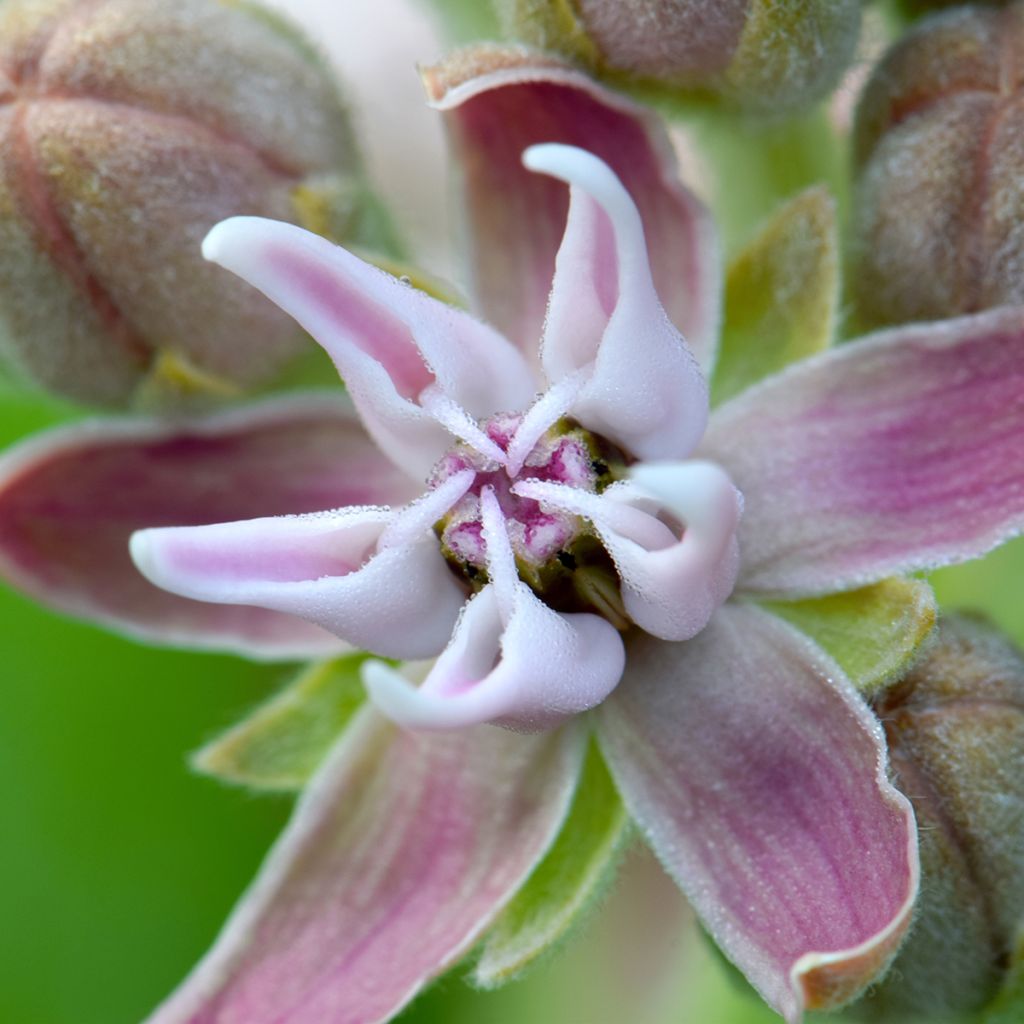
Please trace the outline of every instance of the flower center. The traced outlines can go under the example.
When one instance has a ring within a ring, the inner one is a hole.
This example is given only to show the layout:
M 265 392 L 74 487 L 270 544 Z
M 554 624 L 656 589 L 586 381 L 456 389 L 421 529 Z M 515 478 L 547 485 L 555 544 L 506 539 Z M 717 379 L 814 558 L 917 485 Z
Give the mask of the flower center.
M 487 550 L 481 507 L 481 492 L 490 487 L 501 508 L 519 576 L 550 606 L 563 611 L 596 610 L 618 624 L 626 625 L 618 595 L 618 577 L 610 558 L 586 519 L 569 512 L 543 506 L 536 500 L 513 493 L 518 480 L 536 480 L 559 484 L 596 495 L 624 473 L 626 462 L 624 455 L 606 440 L 562 418 L 539 438 L 515 472 L 467 444 L 459 441 L 437 464 L 428 483 L 434 488 L 456 474 L 471 470 L 476 474 L 468 490 L 434 526 L 450 568 L 476 591 L 488 583 Z M 482 432 L 506 454 L 524 417 L 518 414 L 500 414 L 481 423 Z

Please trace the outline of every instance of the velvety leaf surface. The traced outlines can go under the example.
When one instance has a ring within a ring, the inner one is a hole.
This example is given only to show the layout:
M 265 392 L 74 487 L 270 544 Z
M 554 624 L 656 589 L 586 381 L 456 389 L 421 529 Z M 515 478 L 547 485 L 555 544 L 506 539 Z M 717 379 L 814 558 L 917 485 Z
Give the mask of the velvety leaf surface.
M 486 936 L 472 979 L 484 988 L 500 985 L 530 966 L 562 940 L 580 922 L 614 872 L 629 826 L 629 819 L 596 746 L 590 746 L 573 803 L 556 842 Z
M 203 747 L 192 758 L 192 767 L 226 781 L 267 790 L 299 790 L 310 778 L 365 700 L 365 693 L 359 675 L 359 667 L 366 658 L 361 653 L 306 667 L 285 689 L 233 727 Z
M 838 238 L 835 205 L 827 190 L 819 187 L 806 190 L 781 208 L 733 260 L 726 275 L 722 337 L 712 385 L 712 401 L 718 404 L 773 373 L 828 346 L 832 338 L 839 296 Z
M 895 577 L 861 589 L 793 602 L 765 602 L 763 606 L 807 635 L 836 660 L 859 691 L 869 694 L 894 678 L 907 667 L 931 632 L 936 618 L 936 601 L 930 587 L 921 581 Z

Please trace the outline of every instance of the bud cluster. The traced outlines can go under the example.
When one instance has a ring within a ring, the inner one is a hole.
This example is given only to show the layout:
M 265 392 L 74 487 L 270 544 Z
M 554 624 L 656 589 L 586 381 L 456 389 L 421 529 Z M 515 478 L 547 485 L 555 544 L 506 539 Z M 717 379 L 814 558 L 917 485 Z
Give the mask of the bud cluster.
M 65 0 L 9 0 L 0 9 L 0 343 L 16 369 L 52 390 L 87 402 L 126 405 L 154 372 L 169 365 L 182 376 L 242 388 L 264 381 L 305 343 L 288 318 L 246 286 L 202 260 L 199 243 L 214 223 L 234 214 L 255 214 L 299 222 L 312 210 L 324 219 L 324 206 L 356 213 L 358 169 L 350 128 L 330 73 L 310 47 L 290 26 L 255 6 L 194 0 L 113 0 L 102 5 Z

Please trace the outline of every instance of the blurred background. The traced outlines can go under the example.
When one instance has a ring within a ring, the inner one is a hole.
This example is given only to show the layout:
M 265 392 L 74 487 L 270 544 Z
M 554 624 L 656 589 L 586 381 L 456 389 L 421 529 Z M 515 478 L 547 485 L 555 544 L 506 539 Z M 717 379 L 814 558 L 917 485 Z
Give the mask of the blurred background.
M 153 649 L 56 616 L 5 588 L 0 590 L 3 680 L 0 701 L 0 1019 L 3 1024 L 135 1024 L 169 991 L 204 951 L 288 816 L 289 799 L 251 795 L 189 772 L 185 756 L 264 698 L 292 674 L 292 668 L 253 665 L 239 659 Z M 474 994 L 454 970 L 402 1017 L 408 1024 L 547 1021 L 569 1024 L 671 1021 L 681 1024 L 750 1024 L 778 1020 L 740 986 L 692 928 L 684 908 L 645 857 L 636 856 L 583 937 L 527 976 L 498 993 Z M 314 0 L 278 0 L 326 42 L 350 89 L 373 178 L 428 269 L 445 276 L 452 274 L 440 128 L 422 103 L 413 61 L 437 58 L 444 49 L 425 10 L 418 15 L 389 0 L 343 4 Z M 795 139 L 814 139 L 810 121 L 788 138 L 765 139 L 763 163 L 726 159 L 737 140 L 733 129 L 702 128 L 699 140 L 727 171 L 731 207 L 719 207 L 730 246 L 780 198 L 822 178 L 845 196 L 845 154 L 787 147 Z M 982 562 L 937 573 L 935 584 L 944 605 L 982 609 L 1024 644 L 1024 543 L 1017 541 Z M 6 386 L 0 392 L 0 444 L 5 446 L 38 429 L 80 415 L 71 407 Z M 412 133 L 419 156 L 414 175 L 398 154 Z M 483 22 L 466 31 L 487 34 Z M 699 179 L 699 158 L 690 169 Z

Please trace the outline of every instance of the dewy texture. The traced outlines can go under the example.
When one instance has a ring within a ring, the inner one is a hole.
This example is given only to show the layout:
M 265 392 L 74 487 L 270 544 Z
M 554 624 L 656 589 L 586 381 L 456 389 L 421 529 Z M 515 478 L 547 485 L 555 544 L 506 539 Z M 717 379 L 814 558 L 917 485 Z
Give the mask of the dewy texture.
M 371 696 L 387 715 L 408 727 L 445 728 L 489 721 L 529 730 L 545 728 L 600 703 L 621 679 L 625 657 L 619 629 L 633 624 L 665 640 L 685 640 L 699 632 L 732 589 L 738 567 L 739 494 L 714 463 L 685 461 L 703 433 L 708 413 L 707 387 L 695 360 L 659 302 L 652 282 L 640 214 L 609 167 L 580 149 L 550 144 L 526 150 L 526 166 L 569 182 L 573 201 L 556 266 L 540 354 L 541 380 L 512 344 L 469 317 L 411 289 L 326 242 L 287 225 L 245 218 L 218 225 L 205 242 L 205 255 L 248 279 L 296 317 L 331 353 L 369 430 L 396 464 L 431 483 L 423 496 L 402 508 L 352 507 L 321 515 L 136 533 L 131 542 L 134 561 L 153 582 L 183 596 L 292 612 L 371 652 L 394 658 L 438 658 L 419 688 L 382 662 L 370 662 L 363 671 Z

